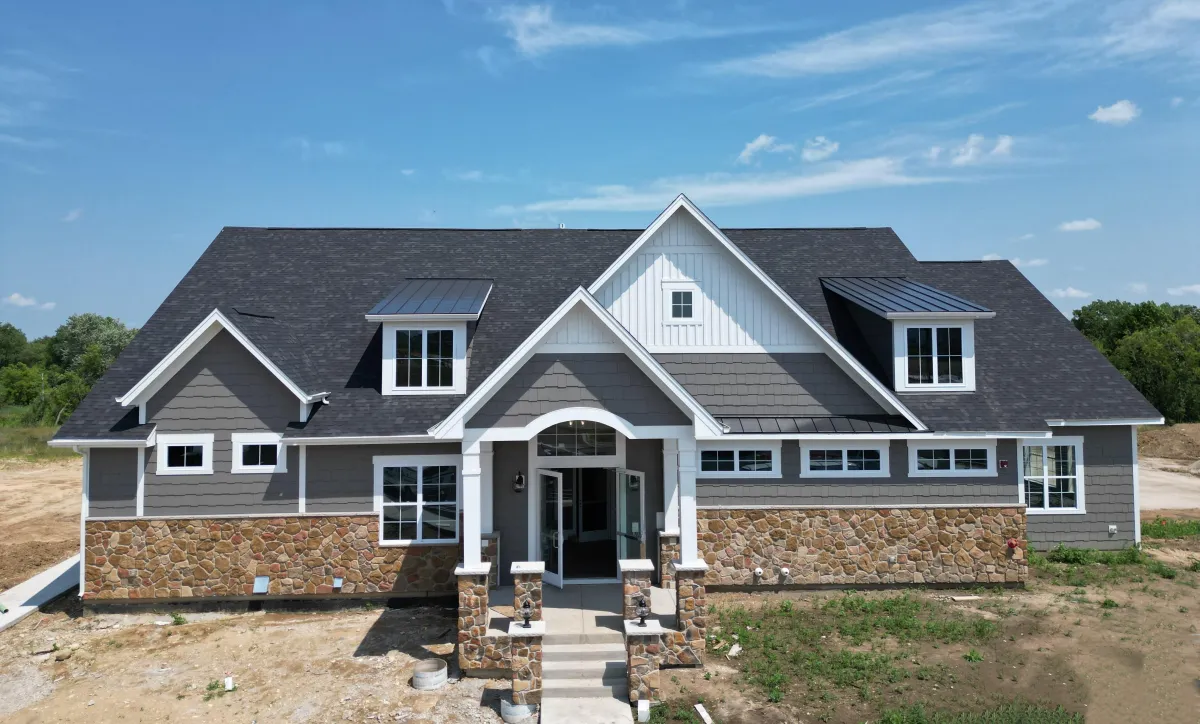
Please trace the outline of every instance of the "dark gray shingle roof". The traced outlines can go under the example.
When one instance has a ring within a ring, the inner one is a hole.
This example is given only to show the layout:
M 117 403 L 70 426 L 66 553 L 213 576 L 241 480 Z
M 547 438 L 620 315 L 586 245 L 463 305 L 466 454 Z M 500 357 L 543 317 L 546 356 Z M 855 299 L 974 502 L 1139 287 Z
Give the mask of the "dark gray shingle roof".
M 986 314 L 992 311 L 959 297 L 905 277 L 827 277 L 820 280 L 825 288 L 881 316 L 887 317 L 894 314 L 923 313 Z

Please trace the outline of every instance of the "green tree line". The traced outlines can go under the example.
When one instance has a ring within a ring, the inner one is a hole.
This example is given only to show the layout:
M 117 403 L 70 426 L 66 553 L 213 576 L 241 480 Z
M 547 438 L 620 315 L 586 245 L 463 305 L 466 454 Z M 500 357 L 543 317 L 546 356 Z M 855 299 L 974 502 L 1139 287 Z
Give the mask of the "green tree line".
M 1135 303 L 1114 300 L 1092 302 L 1073 313 L 1072 322 L 1130 381 L 1164 416 L 1168 423 L 1200 421 L 1200 307 L 1149 302 Z
M 10 323 L 0 323 L 0 406 L 19 408 L 19 414 L 6 418 L 24 425 L 58 425 L 70 415 L 137 332 L 114 318 L 88 313 L 71 316 L 50 336 L 29 340 L 22 331 Z

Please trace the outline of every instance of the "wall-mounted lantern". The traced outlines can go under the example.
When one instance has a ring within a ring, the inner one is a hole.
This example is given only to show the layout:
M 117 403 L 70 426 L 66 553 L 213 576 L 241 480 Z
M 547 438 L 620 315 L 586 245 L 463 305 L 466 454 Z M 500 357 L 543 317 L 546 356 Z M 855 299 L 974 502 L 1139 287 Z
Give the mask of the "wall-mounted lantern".
M 526 486 L 525 476 L 519 470 L 514 476 L 512 482 L 514 492 L 520 493 L 524 491 Z

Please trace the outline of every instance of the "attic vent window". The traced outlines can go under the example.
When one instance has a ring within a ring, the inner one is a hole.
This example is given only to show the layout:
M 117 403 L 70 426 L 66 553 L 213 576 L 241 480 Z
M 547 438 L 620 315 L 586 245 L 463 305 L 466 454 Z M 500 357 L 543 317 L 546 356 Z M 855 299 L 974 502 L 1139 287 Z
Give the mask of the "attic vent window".
M 673 319 L 691 319 L 693 315 L 693 300 L 691 291 L 673 291 L 671 303 L 671 315 Z

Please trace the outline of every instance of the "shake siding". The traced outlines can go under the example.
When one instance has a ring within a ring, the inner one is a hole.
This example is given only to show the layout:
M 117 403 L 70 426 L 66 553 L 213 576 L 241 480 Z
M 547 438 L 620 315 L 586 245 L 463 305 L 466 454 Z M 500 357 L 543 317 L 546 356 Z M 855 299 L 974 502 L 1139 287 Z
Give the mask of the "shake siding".
M 92 448 L 87 456 L 89 467 L 89 488 L 88 517 L 97 518 L 134 516 L 136 512 L 137 468 L 137 450 L 132 448 L 113 449 Z
M 404 445 L 310 445 L 307 449 L 306 490 L 306 511 L 310 513 L 359 513 L 373 511 L 374 467 L 373 460 L 374 456 L 462 455 L 461 442 L 448 443 L 431 443 Z M 461 503 L 461 468 L 460 464 L 460 499 Z

